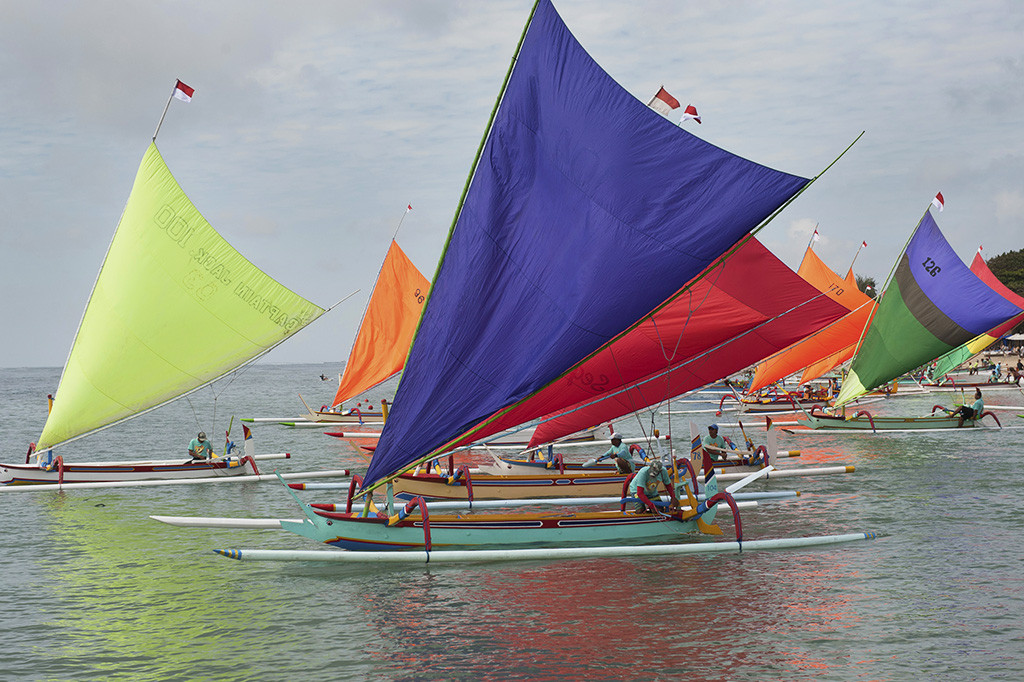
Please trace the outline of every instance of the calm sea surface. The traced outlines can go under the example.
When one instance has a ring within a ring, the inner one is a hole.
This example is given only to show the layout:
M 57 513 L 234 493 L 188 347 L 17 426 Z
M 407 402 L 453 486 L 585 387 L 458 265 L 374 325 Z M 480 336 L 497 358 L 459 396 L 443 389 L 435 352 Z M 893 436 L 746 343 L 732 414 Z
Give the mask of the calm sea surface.
M 976 430 L 876 437 L 782 436 L 780 446 L 804 452 L 779 466 L 854 464 L 855 474 L 760 482 L 753 488 L 801 490 L 799 500 L 767 503 L 742 515 L 746 539 L 874 531 L 888 534 L 880 539 L 832 547 L 699 557 L 583 560 L 449 566 L 383 567 L 229 561 L 210 552 L 219 547 L 320 549 L 307 540 L 279 531 L 181 529 L 151 521 L 150 514 L 295 518 L 300 512 L 278 484 L 257 483 L 36 493 L 0 493 L 3 534 L 0 555 L 0 680 L 83 680 L 604 679 L 857 680 L 1021 680 L 1024 671 L 1024 429 Z M 256 365 L 239 377 L 63 449 L 66 460 L 178 457 L 200 428 L 219 442 L 231 416 L 298 416 L 300 394 L 314 407 L 331 400 L 336 365 Z M 0 374 L 0 449 L 3 461 L 23 461 L 28 442 L 37 438 L 60 373 L 57 369 L 1 369 Z M 365 466 L 366 458 L 348 443 L 311 431 L 262 425 L 254 428 L 258 452 L 292 452 L 294 459 L 277 464 L 282 472 Z M 878 414 L 925 414 L 936 403 L 951 404 L 949 395 L 893 398 L 868 406 Z M 1022 406 L 1020 410 L 996 412 L 1004 425 L 1023 426 L 1024 398 L 1019 391 L 988 392 L 988 404 Z M 303 493 L 307 501 L 329 501 L 341 496 L 324 491 Z M 640 433 L 640 425 L 621 421 L 615 427 L 626 434 Z M 673 431 L 687 432 L 687 417 L 673 417 Z M 733 532 L 731 519 L 719 517 L 728 537 Z M 711 415 L 695 416 L 703 427 Z

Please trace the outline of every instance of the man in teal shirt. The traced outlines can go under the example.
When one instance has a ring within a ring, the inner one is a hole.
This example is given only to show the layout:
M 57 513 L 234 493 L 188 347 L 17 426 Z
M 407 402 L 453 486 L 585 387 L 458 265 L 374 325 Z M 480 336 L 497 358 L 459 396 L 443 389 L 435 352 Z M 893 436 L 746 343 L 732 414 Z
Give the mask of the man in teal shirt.
M 199 432 L 197 437 L 191 440 L 188 448 L 190 456 L 194 459 L 211 459 L 214 455 L 212 447 L 207 439 L 205 432 Z
M 718 428 L 717 424 L 712 424 L 708 426 L 708 435 L 703 438 L 702 443 L 705 449 L 713 460 L 726 460 L 727 456 L 726 451 L 731 443 L 725 438 L 718 433 Z
M 658 487 L 659 483 L 663 484 L 671 497 L 673 507 L 679 507 L 679 502 L 670 478 L 661 461 L 656 459 L 649 464 L 641 468 L 635 475 L 629 484 L 628 491 L 630 496 L 637 498 L 634 509 L 635 513 L 641 513 L 647 509 L 647 505 L 639 496 L 638 491 L 642 489 L 648 500 L 655 501 L 659 499 Z
M 597 462 L 607 459 L 612 459 L 617 468 L 620 473 L 630 473 L 634 471 L 628 446 L 623 443 L 620 435 L 614 432 L 611 436 L 611 446 L 604 454 L 597 458 Z
M 979 419 L 984 411 L 984 403 L 980 388 L 976 388 L 975 395 L 975 402 L 969 407 L 965 405 L 958 408 L 952 412 L 950 416 L 955 416 L 959 415 L 958 424 L 958 428 L 963 426 L 965 420 L 975 420 Z

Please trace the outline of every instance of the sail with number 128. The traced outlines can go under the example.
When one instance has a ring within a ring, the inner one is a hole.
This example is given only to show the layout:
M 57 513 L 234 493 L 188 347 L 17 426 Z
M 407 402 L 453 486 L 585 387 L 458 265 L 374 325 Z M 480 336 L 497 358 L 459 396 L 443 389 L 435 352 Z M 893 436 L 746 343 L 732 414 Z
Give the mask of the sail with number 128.
M 178 185 L 153 142 L 142 160 L 130 195 L 83 316 L 37 448 L 41 450 L 72 440 L 153 408 L 207 384 L 272 349 L 323 313 L 323 309 L 289 290 L 247 260 L 213 229 Z
M 925 364 L 1024 312 L 986 284 L 961 261 L 943 236 L 930 212 L 926 211 L 901 257 L 870 326 L 865 333 L 835 405 L 840 406 L 906 372 Z

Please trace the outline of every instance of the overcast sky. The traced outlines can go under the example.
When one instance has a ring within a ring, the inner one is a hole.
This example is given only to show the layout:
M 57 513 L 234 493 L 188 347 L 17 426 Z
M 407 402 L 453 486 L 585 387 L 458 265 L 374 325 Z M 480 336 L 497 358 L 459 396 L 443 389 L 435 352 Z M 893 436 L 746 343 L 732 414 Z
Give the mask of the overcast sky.
M 0 367 L 63 365 L 95 277 L 164 104 L 177 77 L 196 89 L 192 103 L 173 102 L 157 144 L 183 189 L 213 226 L 249 259 L 290 288 L 325 307 L 357 289 L 362 292 L 271 353 L 264 362 L 344 361 L 388 243 L 408 203 L 412 205 L 398 240 L 425 276 L 431 279 L 478 144 L 528 14 L 532 0 L 344 2 L 160 1 L 32 2 L 0 0 L 0 320 Z M 968 263 L 980 243 L 987 257 L 1024 247 L 1024 2 L 984 0 L 968 2 L 723 2 L 555 0 L 556 7 L 585 48 L 627 90 L 645 102 L 661 86 L 700 112 L 704 124 L 686 128 L 716 145 L 771 167 L 810 177 L 822 171 L 863 129 L 866 133 L 847 155 L 761 233 L 762 242 L 795 268 L 816 223 L 822 236 L 815 249 L 834 269 L 844 274 L 862 239 L 868 242 L 854 269 L 882 283 L 935 192 L 942 191 L 947 207 L 936 219 L 955 249 Z

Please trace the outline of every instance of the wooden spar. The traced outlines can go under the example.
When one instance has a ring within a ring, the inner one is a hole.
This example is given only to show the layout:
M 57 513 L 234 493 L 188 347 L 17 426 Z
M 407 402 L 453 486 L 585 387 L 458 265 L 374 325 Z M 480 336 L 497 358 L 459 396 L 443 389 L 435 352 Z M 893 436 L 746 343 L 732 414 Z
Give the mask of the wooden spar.
M 873 531 L 839 535 L 819 536 L 724 542 L 698 542 L 682 544 L 628 546 L 480 550 L 394 551 L 388 552 L 358 551 L 227 549 L 212 551 L 226 557 L 244 561 L 308 561 L 354 563 L 445 563 L 585 558 L 598 557 L 637 557 L 736 552 L 775 549 L 788 549 L 831 545 L 878 538 L 883 536 Z
M 243 482 L 267 482 L 279 480 L 274 474 L 224 476 L 184 479 L 90 482 L 82 483 L 15 485 L 0 486 L 0 493 L 15 492 L 38 492 L 104 488 L 148 487 L 210 483 Z M 328 470 L 324 471 L 280 474 L 281 478 L 289 479 L 306 478 L 325 478 L 342 477 L 351 475 L 349 470 Z

